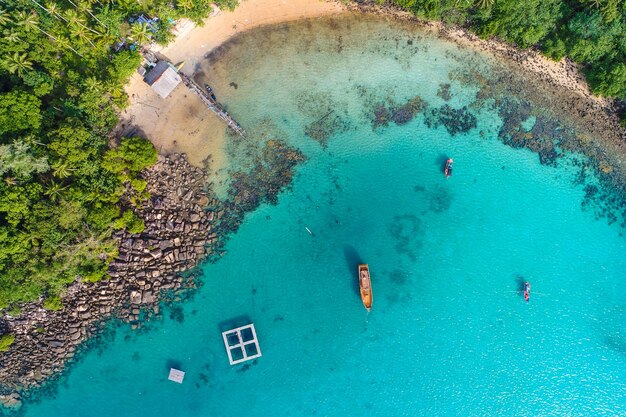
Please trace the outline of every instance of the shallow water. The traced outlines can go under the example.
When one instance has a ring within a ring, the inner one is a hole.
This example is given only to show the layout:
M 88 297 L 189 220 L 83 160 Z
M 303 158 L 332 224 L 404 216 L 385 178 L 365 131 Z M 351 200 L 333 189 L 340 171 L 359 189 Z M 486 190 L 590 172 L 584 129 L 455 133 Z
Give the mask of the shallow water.
M 480 415 L 609 416 L 626 414 L 626 293 L 623 289 L 626 246 L 620 227 L 595 220 L 592 213 L 581 210 L 584 188 L 577 183 L 579 155 L 562 158 L 556 167 L 542 165 L 532 151 L 507 147 L 495 138 L 502 124 L 495 97 L 476 102 L 479 86 L 458 82 L 458 75 L 473 69 L 488 74 L 495 61 L 435 38 L 409 25 L 370 19 L 347 18 L 304 22 L 255 31 L 238 38 L 205 66 L 218 96 L 250 134 L 247 139 L 229 141 L 230 169 L 248 168 L 266 139 L 281 139 L 303 151 L 308 158 L 297 170 L 292 186 L 280 195 L 278 206 L 263 206 L 247 216 L 219 263 L 204 265 L 204 285 L 196 295 L 138 333 L 124 327 L 108 334 L 61 378 L 56 389 L 23 409 L 25 416 L 152 416 L 385 415 Z M 432 108 L 468 106 L 477 127 L 452 135 L 437 119 L 427 127 L 424 111 L 405 124 L 372 127 L 376 104 L 397 106 L 418 95 Z M 229 367 L 219 329 L 234 318 L 254 322 L 264 356 L 251 365 Z M 355 271 L 358 262 L 369 262 L 373 280 L 374 308 L 367 315 L 357 293 Z M 170 365 L 188 372 L 182 385 L 166 381 Z M 455 158 L 454 176 L 446 181 L 440 169 L 447 155 Z M 524 278 L 532 282 L 531 302 L 525 303 L 519 291 Z M 324 134 L 317 141 L 305 135 L 316 122 Z M 523 128 L 530 131 L 537 122 L 535 114 L 524 120 Z M 225 196 L 226 170 L 215 186 Z

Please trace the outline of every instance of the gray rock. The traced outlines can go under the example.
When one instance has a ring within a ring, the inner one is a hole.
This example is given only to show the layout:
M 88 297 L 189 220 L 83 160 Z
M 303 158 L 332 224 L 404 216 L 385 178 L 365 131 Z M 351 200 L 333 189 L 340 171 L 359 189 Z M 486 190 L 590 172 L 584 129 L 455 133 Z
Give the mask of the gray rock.
M 130 300 L 131 304 L 139 304 L 141 303 L 142 295 L 139 291 L 131 291 L 130 294 Z
M 19 395 L 16 393 L 11 393 L 13 394 L 5 395 L 0 395 L 0 403 L 2 406 L 15 411 L 20 409 L 22 405 L 21 399 Z
M 150 304 L 154 302 L 154 297 L 152 291 L 143 291 L 142 296 L 142 303 L 146 304 Z

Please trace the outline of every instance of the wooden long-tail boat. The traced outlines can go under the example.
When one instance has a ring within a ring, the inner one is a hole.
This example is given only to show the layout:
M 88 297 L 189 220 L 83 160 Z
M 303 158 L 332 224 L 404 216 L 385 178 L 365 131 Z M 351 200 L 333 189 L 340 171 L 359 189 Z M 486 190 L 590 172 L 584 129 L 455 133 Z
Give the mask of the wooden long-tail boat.
M 358 275 L 360 290 L 362 301 L 366 309 L 370 311 L 373 301 L 373 295 L 370 276 L 368 264 L 358 264 Z
M 531 287 L 529 282 L 527 280 L 524 284 L 524 291 L 523 289 L 524 300 L 527 302 L 529 302 L 530 291 Z

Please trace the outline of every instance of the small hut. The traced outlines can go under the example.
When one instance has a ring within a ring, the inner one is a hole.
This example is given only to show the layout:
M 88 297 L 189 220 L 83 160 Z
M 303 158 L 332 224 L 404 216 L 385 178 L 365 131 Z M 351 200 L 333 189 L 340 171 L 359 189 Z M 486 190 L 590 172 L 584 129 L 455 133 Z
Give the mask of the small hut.
M 157 94 L 163 98 L 166 98 L 178 85 L 182 80 L 177 70 L 173 65 L 166 61 L 158 61 L 156 65 L 145 75 L 144 80 Z

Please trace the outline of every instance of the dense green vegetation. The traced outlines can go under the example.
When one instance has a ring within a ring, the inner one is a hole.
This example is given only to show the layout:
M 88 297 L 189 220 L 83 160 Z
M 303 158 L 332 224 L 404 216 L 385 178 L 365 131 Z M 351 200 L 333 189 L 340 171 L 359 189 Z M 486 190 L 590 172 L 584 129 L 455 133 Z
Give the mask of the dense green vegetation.
M 114 230 L 125 228 L 134 234 L 143 231 L 143 224 L 133 211 L 147 197 L 145 181 L 137 173 L 156 161 L 156 153 L 150 142 L 137 138 L 124 139 L 116 148 L 110 148 L 111 140 L 107 136 L 117 122 L 117 111 L 126 105 L 127 99 L 123 86 L 140 64 L 141 57 L 128 44 L 142 44 L 151 40 L 166 42 L 171 39 L 171 25 L 174 20 L 186 16 L 198 22 L 210 12 L 209 0 L 2 0 L 0 7 L 0 308 L 9 307 L 14 312 L 19 303 L 34 300 L 43 295 L 45 308 L 56 309 L 61 307 L 59 296 L 66 285 L 77 280 L 94 281 L 104 278 L 109 262 L 116 256 L 117 246 L 111 235 Z M 142 13 L 160 18 L 153 28 L 146 24 L 128 23 Z M 221 6 L 234 7 L 236 0 L 217 1 Z M 114 47 L 121 39 L 128 42 L 119 49 Z
M 626 0 L 408 0 L 389 0 L 390 2 L 406 9 L 423 18 L 440 20 L 469 28 L 482 37 L 498 37 L 524 48 L 537 47 L 550 57 L 557 60 L 565 56 L 580 64 L 593 91 L 599 95 L 626 99 Z

